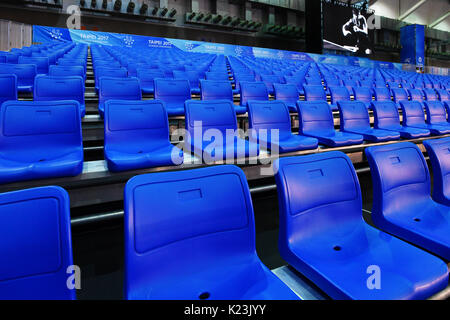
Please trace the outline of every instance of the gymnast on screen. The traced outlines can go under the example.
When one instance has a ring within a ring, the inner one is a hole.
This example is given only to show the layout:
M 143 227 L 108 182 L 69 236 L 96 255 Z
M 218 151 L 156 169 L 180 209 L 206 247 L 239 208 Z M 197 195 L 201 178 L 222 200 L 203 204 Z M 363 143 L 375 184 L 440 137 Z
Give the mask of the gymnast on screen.
M 372 52 L 368 46 L 369 39 L 368 36 L 368 28 L 367 21 L 364 15 L 362 15 L 360 10 L 353 8 L 352 12 L 353 16 L 343 25 L 342 30 L 344 37 L 349 38 L 354 46 L 345 46 L 345 48 L 354 52 L 361 50 L 365 52 L 365 54 L 369 54 Z

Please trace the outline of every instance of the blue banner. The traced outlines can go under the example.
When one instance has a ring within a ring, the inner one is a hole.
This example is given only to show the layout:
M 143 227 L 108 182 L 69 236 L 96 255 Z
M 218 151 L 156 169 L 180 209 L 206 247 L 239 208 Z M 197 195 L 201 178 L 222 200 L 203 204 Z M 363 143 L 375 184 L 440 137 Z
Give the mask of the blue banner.
M 400 36 L 402 48 L 401 53 L 401 63 L 416 65 L 418 67 L 423 67 L 425 62 L 425 26 L 415 24 L 402 27 Z
M 68 41 L 77 43 L 92 44 L 96 44 L 108 46 L 117 46 L 133 48 L 160 48 L 177 49 L 187 52 L 193 52 L 217 54 L 222 54 L 228 56 L 250 56 L 258 58 L 265 58 L 285 60 L 285 59 L 304 62 L 313 62 L 334 64 L 351 66 L 388 68 L 391 69 L 399 67 L 392 63 L 374 61 L 367 58 L 354 57 L 335 55 L 322 55 L 266 48 L 244 46 L 187 40 L 125 34 L 68 29 L 40 26 L 33 26 L 33 43 L 43 43 L 55 41 Z

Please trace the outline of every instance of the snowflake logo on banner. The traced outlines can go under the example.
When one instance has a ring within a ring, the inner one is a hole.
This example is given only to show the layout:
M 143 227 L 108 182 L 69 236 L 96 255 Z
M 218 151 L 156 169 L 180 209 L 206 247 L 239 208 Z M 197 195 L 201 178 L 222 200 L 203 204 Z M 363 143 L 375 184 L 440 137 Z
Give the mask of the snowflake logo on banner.
M 129 35 L 125 36 L 124 41 L 126 45 L 127 46 L 129 47 L 133 45 L 134 43 L 134 38 L 131 36 L 127 36 Z
M 185 45 L 186 50 L 189 51 L 193 50 L 194 46 L 194 44 L 189 42 L 186 42 Z
M 235 49 L 235 53 L 239 56 L 243 53 L 243 49 L 239 46 L 238 45 Z
M 60 40 L 62 38 L 62 34 L 60 30 L 56 29 L 52 29 L 50 33 L 50 35 L 53 39 Z
M 278 51 L 277 55 L 279 59 L 283 59 L 284 57 L 284 55 L 282 51 Z

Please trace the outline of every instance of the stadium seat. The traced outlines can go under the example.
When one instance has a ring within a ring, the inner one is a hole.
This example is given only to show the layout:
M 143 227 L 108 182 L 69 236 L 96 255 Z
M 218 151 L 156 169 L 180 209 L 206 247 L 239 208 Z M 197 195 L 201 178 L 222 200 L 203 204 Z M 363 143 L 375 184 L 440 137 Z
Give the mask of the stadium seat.
M 342 146 L 360 144 L 363 142 L 363 136 L 334 130 L 334 122 L 332 113 L 327 102 L 321 101 L 315 101 L 303 102 L 299 101 L 297 103 L 299 118 L 299 133 L 303 135 L 313 137 L 318 139 L 320 144 L 331 147 L 335 147 Z
M 445 259 L 450 261 L 450 208 L 433 201 L 430 196 L 430 177 L 426 161 L 421 151 L 415 144 L 408 142 L 388 145 L 365 148 L 366 155 L 371 169 L 373 184 L 373 200 L 372 219 L 376 226 L 389 233 L 421 247 Z
M 423 129 L 411 127 L 402 126 L 400 123 L 400 119 L 398 109 L 396 104 L 392 101 L 372 101 L 372 108 L 374 116 L 374 127 L 378 129 L 389 130 L 394 131 L 400 133 L 401 138 L 410 139 L 415 139 L 428 136 L 430 135 L 430 131 L 427 129 Z
M 270 95 L 274 95 L 275 93 L 274 84 L 281 84 L 282 82 L 282 78 L 276 75 L 261 75 L 261 80 L 266 86 L 267 90 Z
M 125 295 L 127 299 L 180 300 L 262 300 L 266 299 L 279 300 L 300 299 L 263 264 L 256 254 L 254 216 L 249 189 L 244 173 L 237 166 L 223 165 L 192 170 L 148 174 L 136 176 L 127 182 L 125 189 Z
M 100 78 L 103 77 L 125 78 L 129 77 L 128 76 L 127 71 L 125 68 L 120 68 L 102 67 L 98 67 L 94 69 L 95 81 L 95 88 L 97 92 L 99 91 L 100 87 Z
M 6 101 L 13 100 L 17 100 L 18 96 L 17 95 L 17 77 L 13 74 L 0 74 L 0 108 L 2 104 L 2 103 Z
M 446 102 L 450 101 L 450 96 L 449 92 L 445 89 L 438 89 L 436 91 L 438 95 L 439 100 L 442 102 Z
M 375 96 L 375 101 L 392 101 L 391 98 L 391 94 L 389 89 L 384 87 L 385 88 L 373 88 L 374 98 Z
M 240 84 L 240 106 L 247 106 L 247 102 L 251 100 L 265 101 L 269 101 L 269 96 L 266 85 L 262 82 L 254 82 L 242 81 Z
M 196 155 L 201 156 L 202 160 L 207 163 L 233 158 L 256 157 L 259 153 L 259 148 L 258 144 L 250 140 L 241 139 L 237 134 L 237 123 L 235 110 L 232 102 L 228 100 L 214 100 L 206 101 L 188 100 L 185 104 L 186 112 L 185 117 L 185 123 L 187 134 L 186 143 Z M 227 132 L 227 130 L 232 131 L 234 133 Z
M 450 182 L 447 177 L 450 172 L 449 158 L 448 154 L 450 149 L 450 138 L 442 138 L 440 139 L 436 139 L 423 141 L 423 145 L 424 145 L 427 151 L 432 166 L 433 178 L 433 195 L 432 193 L 433 200 L 437 202 L 446 206 L 450 206 Z
M 68 76 L 64 77 L 54 76 L 48 76 L 43 75 L 35 77 L 34 94 L 33 96 L 35 101 L 47 101 L 70 100 L 75 100 L 79 102 L 80 108 L 80 116 L 84 117 L 86 112 L 85 103 L 85 92 L 84 79 L 79 76 Z
M 289 110 L 284 101 L 278 100 L 274 101 L 248 101 L 248 110 L 249 128 L 252 129 L 251 134 L 253 139 L 255 139 L 261 147 L 261 143 L 270 150 L 276 149 L 280 153 L 284 153 L 310 149 L 316 149 L 318 146 L 318 139 L 292 134 Z M 278 130 L 276 136 L 272 135 L 272 130 Z M 297 91 L 294 86 L 295 92 Z
M 233 103 L 233 94 L 231 85 L 229 81 L 225 80 L 200 80 L 201 100 L 229 100 Z M 237 114 L 244 114 L 248 111 L 246 106 L 234 105 Z
M 437 95 L 435 89 L 431 89 L 427 88 L 423 90 L 423 92 L 425 96 L 425 100 L 428 101 L 437 101 L 439 100 Z
M 342 101 L 350 101 L 350 95 L 346 87 L 340 86 L 331 86 L 333 87 L 329 87 L 331 98 L 331 104 L 332 106 L 336 106 L 336 108 L 333 107 L 333 110 L 337 110 L 337 102 Z
M 32 64 L 36 65 L 36 70 L 37 74 L 48 74 L 49 70 L 49 59 L 46 57 L 32 57 L 20 56 L 18 62 L 20 64 Z
M 162 100 L 166 107 L 167 112 L 169 116 L 178 116 L 185 114 L 184 102 L 191 99 L 191 91 L 189 81 L 185 79 L 155 79 L 155 99 Z
M 82 66 L 68 66 L 50 65 L 49 70 L 49 76 L 79 76 L 83 77 L 84 80 L 86 80 L 86 74 Z
M 101 77 L 99 80 L 99 112 L 102 117 L 104 116 L 104 105 L 107 100 L 142 100 L 142 94 L 138 78 L 129 78 Z
M 393 100 L 397 105 L 397 107 L 400 107 L 400 101 L 408 101 L 408 94 L 406 90 L 402 88 L 394 88 L 390 90 L 392 91 Z
M 441 135 L 450 133 L 449 127 L 445 126 L 437 125 L 433 124 L 425 123 L 425 117 L 422 105 L 419 101 L 402 101 L 400 103 L 402 111 L 403 119 L 403 125 L 407 127 L 413 127 L 422 129 L 426 129 L 430 131 L 432 135 Z
M 208 80 L 225 81 L 226 81 L 230 82 L 228 73 L 226 72 L 206 72 L 205 75 L 205 79 Z
M 332 151 L 327 153 L 296 157 L 288 157 L 277 160 L 274 168 L 279 200 L 280 216 L 279 249 L 283 259 L 313 282 L 329 296 L 334 299 L 386 300 L 391 299 L 425 299 L 444 289 L 448 283 L 448 270 L 446 264 L 436 257 L 367 224 L 362 217 L 362 202 L 360 186 L 356 172 L 349 157 L 342 152 Z M 378 269 L 381 279 L 380 285 L 376 290 L 368 279 Z
M 142 92 L 145 94 L 154 94 L 154 79 L 157 78 L 164 78 L 164 74 L 162 71 L 158 70 L 141 69 L 137 69 L 137 78 L 139 79 Z
M 374 142 L 382 142 L 396 140 L 400 139 L 400 135 L 398 132 L 380 129 L 374 129 L 370 127 L 370 120 L 368 110 L 362 102 L 356 101 L 339 101 L 338 105 L 340 117 L 340 131 L 362 135 L 365 141 Z
M 68 176 L 75 176 L 81 173 L 83 165 L 83 152 L 79 103 L 75 101 L 9 101 L 2 104 L 1 115 L 2 130 L 0 134 L 0 183 Z
M 450 124 L 447 121 L 447 114 L 444 105 L 439 101 L 425 101 L 424 104 L 427 116 L 427 120 L 426 121 L 428 124 L 437 125 L 445 127 L 450 128 Z
M 36 65 L 30 64 L 2 64 L 0 67 L 0 74 L 15 74 L 17 78 L 17 86 L 18 92 L 30 93 L 33 92 L 34 80 L 37 74 L 36 69 Z
M 0 300 L 72 300 L 76 298 L 75 289 L 68 289 L 68 278 L 72 273 L 69 267 L 73 265 L 71 237 L 70 206 L 69 196 L 65 190 L 59 187 L 49 186 L 4 193 L 0 194 L 0 253 L 3 263 L 0 264 Z
M 240 82 L 254 82 L 255 80 L 255 78 L 253 74 L 249 73 L 243 73 L 245 74 L 238 73 L 240 74 L 234 73 L 233 78 L 234 76 L 235 88 L 233 91 L 234 94 L 236 94 L 240 93 Z
M 169 136 L 169 128 L 167 112 L 162 101 L 156 100 L 133 101 L 119 100 L 108 100 L 105 104 L 104 150 L 105 156 L 109 170 L 113 172 L 155 167 L 177 165 L 182 163 L 183 155 L 182 151 L 170 143 Z M 180 163 L 177 162 L 172 160 L 180 160 Z
M 322 101 L 327 102 L 327 97 L 324 89 L 322 85 L 304 85 L 303 88 L 304 89 L 305 101 Z M 330 110 L 337 110 L 337 105 L 329 105 Z
M 179 71 L 175 70 L 173 71 L 174 79 L 185 79 L 189 81 L 191 92 L 193 94 L 200 94 L 199 82 L 200 78 L 200 74 L 196 71 Z
M 411 101 L 414 101 L 422 103 L 423 101 L 423 93 L 421 89 L 408 89 L 408 93 Z
M 367 107 L 365 108 L 370 109 L 371 107 L 371 102 L 373 101 L 371 88 L 365 87 L 353 87 L 353 90 L 354 100 L 362 102 Z
M 275 100 L 283 101 L 288 107 L 290 112 L 297 112 L 297 109 L 296 104 L 298 100 L 299 102 L 299 95 L 298 90 L 296 85 L 292 84 L 281 84 L 275 83 L 274 85 L 273 83 L 275 98 Z

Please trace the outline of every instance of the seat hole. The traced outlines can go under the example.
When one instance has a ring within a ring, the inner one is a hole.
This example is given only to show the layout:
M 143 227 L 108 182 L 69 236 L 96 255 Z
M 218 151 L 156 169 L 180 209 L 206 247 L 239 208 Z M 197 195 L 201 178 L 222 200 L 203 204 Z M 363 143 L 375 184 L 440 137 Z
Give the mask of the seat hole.
M 200 294 L 199 297 L 200 300 L 205 300 L 209 298 L 210 297 L 210 293 L 208 292 L 204 292 Z
M 142 151 L 138 151 L 139 154 L 142 154 L 144 152 Z
M 339 246 L 335 246 L 332 248 L 336 251 L 341 251 L 341 247 Z
M 422 220 L 419 218 L 414 218 L 414 221 L 419 222 Z
M 45 161 L 45 159 L 40 159 L 39 162 L 41 162 Z

